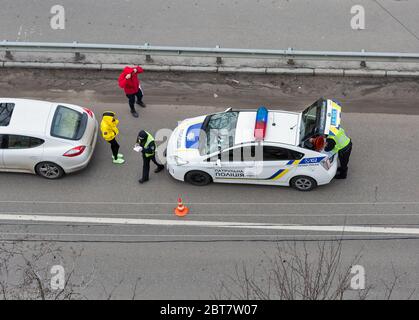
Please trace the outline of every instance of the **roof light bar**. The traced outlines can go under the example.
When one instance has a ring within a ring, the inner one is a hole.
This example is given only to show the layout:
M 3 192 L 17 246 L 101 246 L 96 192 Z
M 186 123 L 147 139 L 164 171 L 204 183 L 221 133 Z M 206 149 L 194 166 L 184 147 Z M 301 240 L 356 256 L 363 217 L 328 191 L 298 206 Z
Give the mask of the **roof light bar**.
M 260 106 L 257 111 L 256 118 L 255 128 L 254 132 L 254 136 L 256 140 L 262 140 L 265 138 L 267 125 L 268 117 L 268 111 L 264 106 Z

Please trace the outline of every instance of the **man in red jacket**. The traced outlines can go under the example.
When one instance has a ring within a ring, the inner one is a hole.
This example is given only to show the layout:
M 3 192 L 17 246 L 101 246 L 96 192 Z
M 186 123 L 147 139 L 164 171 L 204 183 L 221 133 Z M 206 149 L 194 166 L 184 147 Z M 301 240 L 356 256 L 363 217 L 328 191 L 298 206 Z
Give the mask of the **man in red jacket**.
M 132 68 L 127 66 L 120 75 L 118 81 L 119 81 L 119 85 L 124 91 L 129 101 L 129 105 L 130 107 L 131 113 L 134 117 L 138 118 L 138 114 L 135 109 L 135 97 L 137 97 L 137 104 L 142 107 L 146 107 L 142 100 L 143 94 L 138 76 L 139 73 L 143 73 L 145 71 L 139 66 L 137 66 Z

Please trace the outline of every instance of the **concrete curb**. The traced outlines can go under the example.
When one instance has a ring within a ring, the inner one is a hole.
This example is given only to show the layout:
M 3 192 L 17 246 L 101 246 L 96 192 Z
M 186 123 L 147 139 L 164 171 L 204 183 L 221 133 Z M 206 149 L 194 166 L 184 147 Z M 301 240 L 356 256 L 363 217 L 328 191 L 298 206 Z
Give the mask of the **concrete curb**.
M 419 71 L 380 70 L 366 69 L 344 69 L 322 68 L 281 68 L 239 67 L 215 66 L 204 66 L 148 65 L 143 65 L 144 70 L 152 72 L 192 72 L 215 73 L 230 73 L 284 75 L 307 76 L 325 76 L 348 77 L 402 77 L 419 78 Z M 80 63 L 46 62 L 29 62 L 7 61 L 0 61 L 0 68 L 26 68 L 49 69 L 71 69 L 94 70 L 122 70 L 127 64 L 111 64 L 89 63 L 84 64 Z

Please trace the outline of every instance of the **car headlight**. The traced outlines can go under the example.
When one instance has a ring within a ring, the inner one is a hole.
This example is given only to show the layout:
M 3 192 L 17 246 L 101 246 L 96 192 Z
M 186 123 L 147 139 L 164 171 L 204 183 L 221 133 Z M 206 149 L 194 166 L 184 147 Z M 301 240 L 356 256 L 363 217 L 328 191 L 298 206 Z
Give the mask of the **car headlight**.
M 173 158 L 178 166 L 180 166 L 185 165 L 189 163 L 187 160 L 185 160 L 178 156 L 174 156 Z

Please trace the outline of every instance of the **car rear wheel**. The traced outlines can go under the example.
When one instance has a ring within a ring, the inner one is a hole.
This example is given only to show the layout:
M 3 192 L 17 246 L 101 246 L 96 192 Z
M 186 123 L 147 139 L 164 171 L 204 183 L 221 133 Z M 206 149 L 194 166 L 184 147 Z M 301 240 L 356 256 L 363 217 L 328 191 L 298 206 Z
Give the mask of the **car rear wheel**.
M 186 174 L 185 179 L 188 183 L 198 186 L 202 186 L 210 184 L 212 181 L 212 179 L 210 175 L 204 172 L 200 171 L 191 171 Z
M 317 183 L 313 178 L 306 176 L 298 176 L 296 177 L 295 177 L 291 180 L 290 185 L 294 188 L 300 191 L 309 191 L 317 187 Z
M 52 179 L 57 179 L 61 178 L 64 174 L 64 170 L 58 165 L 54 163 L 50 162 L 43 162 L 38 164 L 35 168 L 36 173 L 40 176 L 44 178 L 54 180 Z

